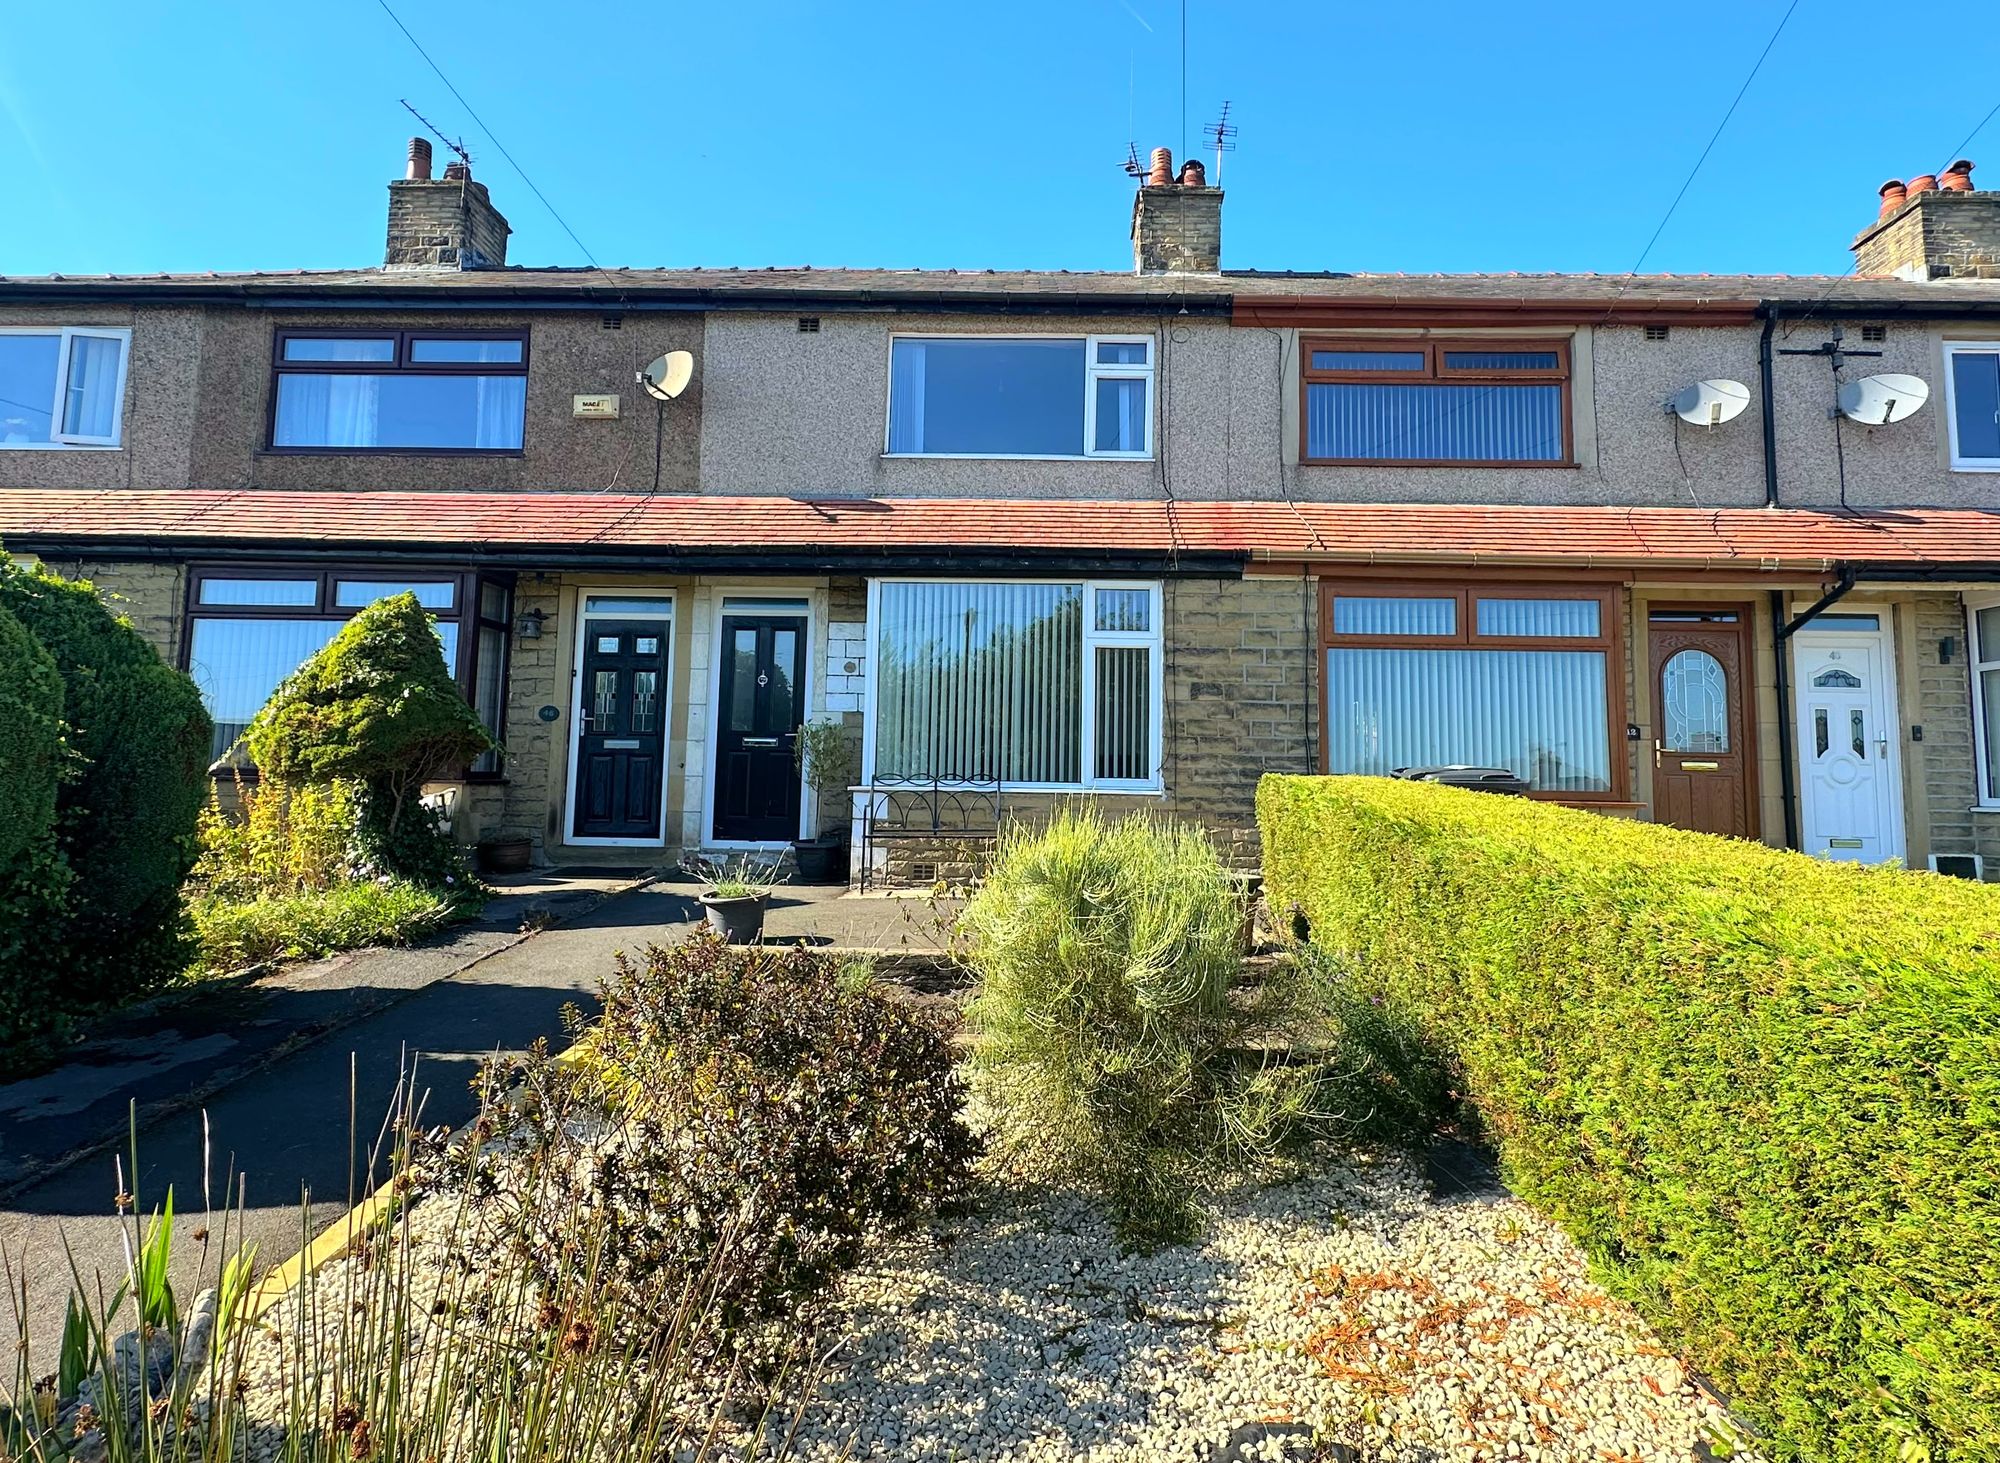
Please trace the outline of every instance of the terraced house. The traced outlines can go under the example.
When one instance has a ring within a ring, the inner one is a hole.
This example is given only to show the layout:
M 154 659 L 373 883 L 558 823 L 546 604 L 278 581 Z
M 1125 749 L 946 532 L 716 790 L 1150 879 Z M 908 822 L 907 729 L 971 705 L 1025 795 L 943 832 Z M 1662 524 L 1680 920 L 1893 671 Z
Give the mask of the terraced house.
M 1393 276 L 1221 269 L 1222 192 L 1160 155 L 1133 199 L 1131 273 L 568 269 L 509 265 L 507 221 L 462 164 L 432 179 L 428 149 L 413 142 L 407 176 L 390 183 L 385 263 L 346 271 L 0 280 L 0 534 L 9 550 L 91 578 L 204 688 L 222 752 L 279 680 L 368 601 L 407 587 L 433 612 L 450 664 L 505 750 L 465 770 L 456 815 L 466 836 L 529 835 L 546 860 L 602 860 L 620 850 L 763 846 L 849 828 L 855 874 L 936 862 L 958 835 L 1072 795 L 1192 817 L 1247 845 L 1258 774 L 1466 763 L 1512 769 L 1536 796 L 1851 858 L 1980 872 L 2000 833 L 2000 193 L 1974 189 L 1970 164 L 1886 190 L 1848 277 Z M 809 786 L 792 751 L 807 720 L 842 725 L 859 755 L 839 785 Z

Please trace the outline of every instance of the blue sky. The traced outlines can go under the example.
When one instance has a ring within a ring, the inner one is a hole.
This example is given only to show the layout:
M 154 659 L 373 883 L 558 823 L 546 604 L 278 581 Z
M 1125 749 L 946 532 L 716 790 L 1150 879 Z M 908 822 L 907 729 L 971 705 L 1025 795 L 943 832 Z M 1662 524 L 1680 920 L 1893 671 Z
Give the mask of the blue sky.
M 392 0 L 400 15 L 603 264 L 1129 268 L 1126 141 L 1183 149 L 1178 0 L 1017 0 L 1009 5 L 774 3 L 627 6 Z M 1727 5 L 1189 2 L 1185 129 L 1192 139 L 1230 98 L 1242 145 L 1226 162 L 1225 264 L 1234 267 L 1395 270 L 1629 270 L 1788 3 L 1746 0 Z M 380 262 L 385 182 L 400 171 L 410 100 L 466 143 L 514 230 L 515 263 L 583 263 L 580 252 L 373 0 L 209 0 L 173 5 L 17 6 L 0 63 L 0 273 L 354 266 Z M 2000 26 L 1901 24 L 1878 4 L 1804 0 L 1645 268 L 1648 272 L 1841 271 L 1883 179 L 1936 169 L 2000 96 Z M 2000 188 L 2000 118 L 1966 149 Z

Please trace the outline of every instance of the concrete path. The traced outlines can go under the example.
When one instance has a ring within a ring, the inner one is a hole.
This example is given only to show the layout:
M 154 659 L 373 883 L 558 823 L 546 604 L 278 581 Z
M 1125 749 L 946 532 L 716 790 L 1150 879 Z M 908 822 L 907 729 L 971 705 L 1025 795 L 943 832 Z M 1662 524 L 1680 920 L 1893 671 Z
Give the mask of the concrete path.
M 563 1045 L 561 1010 L 572 1001 L 589 1010 L 595 985 L 618 953 L 682 937 L 700 915 L 692 884 L 673 880 L 615 894 L 590 911 L 523 939 L 475 926 L 438 948 L 371 952 L 314 978 L 306 966 L 257 987 L 243 1033 L 184 1019 L 178 1008 L 149 1039 L 128 1031 L 125 1065 L 100 1064 L 129 1078 L 127 1086 L 74 1065 L 33 1083 L 33 1095 L 0 1088 L 0 1139 L 7 1153 L 48 1152 L 73 1142 L 83 1119 L 122 1114 L 127 1094 L 160 1093 L 214 1058 L 217 1041 L 256 1046 L 272 1031 L 295 1030 L 301 1017 L 321 1023 L 319 1039 L 265 1047 L 275 1057 L 189 1106 L 139 1121 L 137 1176 L 125 1158 L 125 1185 L 149 1211 L 175 1190 L 177 1288 L 186 1300 L 203 1283 L 197 1229 L 221 1238 L 221 1214 L 242 1175 L 246 1236 L 259 1246 L 260 1270 L 281 1262 L 372 1185 L 366 1162 L 403 1072 L 414 1066 L 426 1124 L 459 1125 L 473 1114 L 469 1083 L 481 1059 L 499 1050 L 521 1051 L 539 1036 Z M 111 1289 L 124 1269 L 122 1246 L 131 1229 L 112 1214 L 122 1144 L 16 1186 L 0 1205 L 0 1246 L 30 1280 L 28 1326 L 36 1373 L 52 1370 L 70 1262 Z M 908 900 L 840 895 L 838 890 L 786 889 L 774 899 L 766 927 L 769 940 L 899 950 L 932 947 L 929 911 Z M 204 1215 L 204 1184 L 217 1213 Z

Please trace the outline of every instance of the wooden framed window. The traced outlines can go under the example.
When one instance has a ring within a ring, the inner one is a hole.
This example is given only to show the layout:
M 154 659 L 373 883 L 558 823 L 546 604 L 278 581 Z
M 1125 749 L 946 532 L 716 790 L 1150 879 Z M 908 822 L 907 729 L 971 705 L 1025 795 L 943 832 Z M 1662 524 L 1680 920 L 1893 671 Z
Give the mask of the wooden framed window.
M 507 580 L 476 575 L 457 568 L 370 564 L 333 567 L 261 563 L 199 566 L 190 573 L 184 667 L 198 686 L 215 722 L 214 757 L 227 753 L 277 686 L 315 652 L 324 647 L 357 611 L 383 598 L 412 591 L 433 621 L 449 669 L 497 741 L 504 731 L 511 585 Z M 472 764 L 473 775 L 498 773 L 498 757 L 488 752 Z
M 518 453 L 523 445 L 528 358 L 527 331 L 333 330 L 286 328 L 275 333 L 270 415 L 269 450 L 292 453 L 424 452 L 429 453 Z
M 1618 587 L 1610 585 L 1349 581 L 1323 583 L 1320 626 L 1324 658 L 1324 758 L 1327 772 L 1386 775 L 1408 767 L 1461 765 L 1504 767 L 1527 780 L 1532 795 L 1567 801 L 1622 800 L 1628 779 L 1623 735 L 1625 684 L 1618 623 Z
M 1343 338 L 1306 336 L 1302 342 L 1301 460 L 1307 464 L 1443 466 L 1571 466 L 1570 345 L 1569 340 Z

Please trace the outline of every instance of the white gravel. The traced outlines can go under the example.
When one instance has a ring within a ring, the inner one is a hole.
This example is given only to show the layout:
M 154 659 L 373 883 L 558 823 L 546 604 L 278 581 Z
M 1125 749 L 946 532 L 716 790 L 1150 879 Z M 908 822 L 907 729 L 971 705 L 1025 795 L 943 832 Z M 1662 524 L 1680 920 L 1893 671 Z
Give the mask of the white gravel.
M 1582 1258 L 1563 1234 L 1517 1201 L 1490 1195 L 1439 1201 L 1407 1160 L 1338 1154 L 1311 1180 L 1232 1196 L 1203 1241 L 1145 1256 L 1121 1253 L 1102 1214 L 1073 1192 L 993 1188 L 977 1214 L 876 1251 L 843 1291 L 852 1336 L 832 1360 L 803 1436 L 806 1457 L 835 1457 L 852 1439 L 854 1457 L 1034 1460 L 1297 1459 L 1335 1456 L 1338 1442 L 1387 1460 L 1687 1460 L 1704 1429 L 1727 1429 L 1637 1317 L 1589 1282 Z

